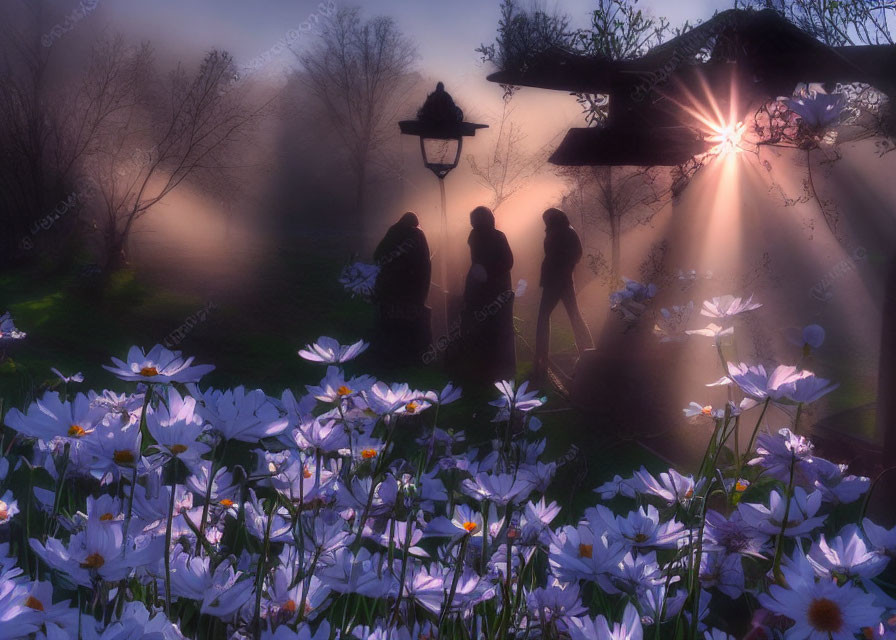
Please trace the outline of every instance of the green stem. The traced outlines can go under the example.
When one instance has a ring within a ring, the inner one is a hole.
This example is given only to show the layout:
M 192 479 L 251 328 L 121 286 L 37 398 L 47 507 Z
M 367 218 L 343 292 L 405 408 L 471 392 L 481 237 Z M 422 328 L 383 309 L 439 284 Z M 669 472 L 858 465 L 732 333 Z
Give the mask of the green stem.
M 488 536 L 489 532 L 488 526 L 489 504 L 487 500 L 482 502 L 482 538 L 481 561 L 481 569 L 482 575 L 486 575 L 486 569 L 488 556 L 489 540 Z
M 782 520 L 781 529 L 777 537 L 775 553 L 773 563 L 773 574 L 777 582 L 783 585 L 785 582 L 782 574 L 780 570 L 780 566 L 782 558 L 784 537 L 789 517 L 793 487 L 795 466 L 796 458 L 792 457 L 790 468 L 790 476 L 786 492 L 786 498 L 785 511 Z
M 752 452 L 756 437 L 762 421 L 770 403 L 771 398 L 766 398 L 761 412 L 750 438 L 746 449 L 745 454 L 749 454 Z
M 397 622 L 400 611 L 400 607 L 403 597 L 403 591 L 406 578 L 406 574 L 408 562 L 409 550 L 411 544 L 413 527 L 412 524 L 414 521 L 413 514 L 409 514 L 406 524 L 407 528 L 403 549 L 403 554 L 400 578 L 399 583 L 399 587 L 392 619 L 393 623 Z
M 305 608 L 308 592 L 310 589 L 310 582 L 316 568 L 321 552 L 319 547 L 315 552 L 312 562 L 309 568 L 308 574 L 303 581 L 302 595 L 301 597 L 299 611 L 299 620 L 303 620 L 305 613 Z
M 165 536 L 164 566 L 165 570 L 165 606 L 166 614 L 170 620 L 171 612 L 171 585 L 170 562 L 170 554 L 172 531 L 172 526 L 176 492 L 177 483 L 173 483 L 171 486 L 167 524 Z
M 457 566 L 456 566 L 448 598 L 447 598 L 439 617 L 438 627 L 439 631 L 438 637 L 442 637 L 441 631 L 444 622 L 450 610 L 456 591 L 463 565 L 466 551 L 471 535 L 472 534 L 468 534 L 463 537 L 458 556 Z
M 70 454 L 70 443 L 65 443 L 62 465 L 57 482 L 56 492 L 52 512 L 50 518 L 50 525 L 54 527 L 54 534 L 57 527 L 55 525 L 61 499 L 62 492 L 65 487 L 65 478 L 69 462 Z M 44 534 L 44 541 L 46 541 L 46 537 L 49 531 Z
M 123 536 L 122 557 L 125 553 L 128 531 L 132 515 L 134 495 L 137 478 L 137 472 L 139 465 L 139 455 L 137 460 L 135 460 L 131 483 L 131 490 L 128 501 L 127 510 L 123 526 Z M 146 423 L 146 418 L 147 412 L 152 396 L 153 388 L 152 384 L 147 384 L 141 416 L 139 429 L 142 435 L 141 443 L 147 443 L 149 439 L 146 435 L 147 430 Z
M 803 403 L 799 403 L 797 406 L 796 415 L 795 414 L 793 434 L 799 434 L 799 422 L 801 415 L 802 411 Z
M 199 554 L 201 547 L 201 542 L 204 538 L 204 533 L 208 517 L 213 486 L 213 482 L 222 465 L 220 461 L 224 458 L 229 440 L 225 440 L 220 458 L 217 455 L 210 465 L 210 473 L 206 490 L 204 502 L 199 525 L 199 535 L 197 538 L 197 542 L 194 553 Z
M 271 499 L 272 505 L 270 508 L 266 525 L 263 546 L 263 551 L 260 555 L 257 567 L 257 575 L 254 624 L 256 640 L 260 640 L 262 630 L 261 621 L 261 606 L 262 592 L 264 584 L 264 568 L 267 563 L 270 546 L 270 535 L 274 517 L 278 504 L 278 499 Z

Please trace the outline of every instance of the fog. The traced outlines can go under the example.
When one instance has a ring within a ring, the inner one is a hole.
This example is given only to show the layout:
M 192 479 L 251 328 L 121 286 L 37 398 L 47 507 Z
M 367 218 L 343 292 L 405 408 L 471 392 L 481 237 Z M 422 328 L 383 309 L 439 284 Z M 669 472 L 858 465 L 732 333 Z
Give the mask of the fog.
M 488 163 L 500 135 L 503 89 L 484 80 L 490 68 L 480 61 L 474 47 L 493 38 L 498 9 L 485 3 L 464 2 L 450 19 L 418 2 L 371 2 L 363 5 L 364 18 L 382 13 L 393 16 L 419 49 L 406 86 L 394 107 L 394 122 L 369 162 L 362 224 L 358 225 L 350 155 L 329 123 L 325 109 L 308 89 L 306 73 L 297 59 L 317 38 L 313 17 L 325 3 L 273 3 L 261 9 L 248 3 L 142 2 L 95 2 L 74 22 L 67 17 L 74 8 L 47 3 L 45 14 L 30 14 L 30 8 L 6 6 L 6 29 L 32 39 L 67 24 L 47 48 L 47 83 L 61 89 L 85 70 L 94 40 L 120 33 L 130 48 L 146 40 L 153 46 L 155 72 L 164 77 L 178 66 L 193 74 L 210 48 L 229 51 L 244 76 L 239 87 L 249 101 L 264 106 L 250 141 L 229 154 L 226 185 L 187 179 L 137 219 L 129 240 L 129 259 L 146 273 L 181 290 L 221 298 L 249 295 L 281 250 L 310 248 L 329 253 L 336 267 L 354 256 L 367 261 L 386 229 L 406 211 L 417 212 L 437 262 L 445 254 L 451 267 L 447 290 L 458 293 L 468 266 L 469 212 L 478 205 L 490 205 L 492 194 L 472 172 L 468 155 Z M 729 293 L 757 296 L 780 324 L 754 333 L 753 343 L 734 345 L 744 359 L 766 359 L 787 349 L 787 332 L 814 322 L 826 327 L 831 337 L 828 359 L 816 364 L 852 384 L 850 407 L 819 407 L 816 419 L 875 400 L 884 276 L 894 237 L 894 153 L 879 157 L 873 140 L 844 144 L 841 157 L 814 167 L 819 197 L 837 210 L 839 241 L 828 230 L 817 200 L 799 201 L 807 177 L 805 158 L 797 152 L 746 153 L 715 161 L 700 171 L 680 196 L 669 201 L 648 223 L 627 231 L 622 239 L 621 275 L 642 279 L 647 261 L 660 250 L 662 288 L 654 306 L 660 308 Z M 546 164 L 496 210 L 497 227 L 505 232 L 515 255 L 513 279 L 529 281 L 528 292 L 517 301 L 525 338 L 533 335 L 543 237 L 542 211 L 560 204 L 569 187 L 553 166 Z M 448 238 L 441 238 L 438 182 L 422 164 L 417 138 L 399 134 L 397 120 L 411 118 L 440 79 L 470 122 L 490 125 L 464 141 L 461 164 L 446 177 Z M 511 120 L 525 133 L 517 148 L 523 156 L 552 151 L 569 127 L 584 125 L 582 110 L 575 97 L 555 92 L 524 88 L 513 95 Z M 599 348 L 614 344 L 621 326 L 608 310 L 609 287 L 588 259 L 610 254 L 610 238 L 573 217 L 587 254 L 577 274 L 580 302 Z M 720 391 L 707 392 L 701 381 L 716 365 L 710 340 L 701 355 L 653 351 L 649 328 L 635 342 L 677 377 L 669 417 L 691 400 L 724 402 Z M 714 3 L 676 3 L 677 18 L 707 16 Z M 569 1 L 559 8 L 582 16 L 584 3 Z M 558 355 L 559 365 L 573 368 L 572 353 Z M 150 180 L 150 187 L 166 182 L 164 171 Z M 697 272 L 695 280 L 679 280 L 678 272 Z M 826 277 L 831 281 L 820 296 L 816 285 Z M 880 437 L 872 427 L 862 427 L 870 438 Z M 17 45 L 6 41 L 8 60 Z M 566 331 L 566 318 L 554 322 Z

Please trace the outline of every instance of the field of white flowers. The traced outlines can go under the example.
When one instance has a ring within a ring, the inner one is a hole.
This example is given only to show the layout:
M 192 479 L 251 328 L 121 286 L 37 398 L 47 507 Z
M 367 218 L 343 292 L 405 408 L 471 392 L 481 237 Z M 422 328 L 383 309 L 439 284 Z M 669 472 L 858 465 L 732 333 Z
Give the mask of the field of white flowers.
M 401 640 L 564 638 L 594 640 L 777 638 L 812 639 L 896 638 L 896 603 L 887 565 L 896 553 L 896 530 L 877 526 L 862 513 L 872 482 L 813 454 L 812 444 L 799 433 L 801 410 L 837 386 L 798 367 L 727 363 L 719 350 L 729 401 L 720 408 L 695 403 L 684 412 L 704 424 L 709 438 L 702 464 L 694 475 L 636 470 L 596 488 L 595 505 L 579 515 L 545 497 L 558 465 L 545 458 L 538 414 L 546 399 L 525 383 L 497 382 L 492 434 L 466 434 L 440 422 L 440 408 L 459 399 L 461 389 L 422 390 L 347 373 L 344 365 L 367 347 L 321 338 L 298 354 L 322 365 L 323 379 L 299 392 L 272 398 L 260 390 L 204 388 L 201 378 L 212 369 L 158 345 L 147 352 L 137 347 L 105 368 L 122 381 L 118 389 L 80 391 L 81 376 L 63 376 L 58 391 L 48 391 L 26 407 L 7 409 L 0 447 L 0 638 L 92 639 L 233 638 Z M 725 296 L 705 302 L 702 313 L 714 323 L 693 332 L 715 340 L 733 331 L 732 318 L 761 306 L 751 300 Z M 769 425 L 763 420 L 771 404 L 792 407 L 793 425 Z M 7 314 L 0 319 L 0 342 L 28 340 Z

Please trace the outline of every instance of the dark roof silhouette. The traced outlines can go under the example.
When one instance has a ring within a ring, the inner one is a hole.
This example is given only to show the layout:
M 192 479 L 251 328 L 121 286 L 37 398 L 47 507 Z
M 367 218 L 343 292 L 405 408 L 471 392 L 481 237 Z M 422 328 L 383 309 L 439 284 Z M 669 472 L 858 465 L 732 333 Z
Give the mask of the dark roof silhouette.
M 487 76 L 492 82 L 582 93 L 609 94 L 608 118 L 602 130 L 572 129 L 550 160 L 556 164 L 657 165 L 678 164 L 709 147 L 693 138 L 694 121 L 680 106 L 704 99 L 708 90 L 727 112 L 732 83 L 736 87 L 734 111 L 743 115 L 763 101 L 790 94 L 800 82 L 836 83 L 864 82 L 891 96 L 896 88 L 896 45 L 879 45 L 831 47 L 820 42 L 773 10 L 758 11 L 734 9 L 721 12 L 698 26 L 648 51 L 643 57 L 629 60 L 611 60 L 553 48 L 532 56 L 523 69 L 505 69 Z

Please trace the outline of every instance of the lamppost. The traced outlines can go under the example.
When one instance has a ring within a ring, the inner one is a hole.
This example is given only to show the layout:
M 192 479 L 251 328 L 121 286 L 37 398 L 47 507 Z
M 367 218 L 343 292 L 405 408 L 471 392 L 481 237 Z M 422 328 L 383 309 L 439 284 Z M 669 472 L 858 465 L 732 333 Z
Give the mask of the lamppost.
M 463 137 L 474 136 L 477 129 L 485 128 L 489 125 L 471 123 L 463 121 L 463 112 L 444 89 L 443 83 L 438 81 L 436 90 L 428 95 L 422 107 L 418 110 L 417 119 L 398 122 L 401 133 L 418 136 L 424 166 L 432 171 L 440 181 L 442 244 L 440 261 L 441 283 L 444 295 L 444 318 L 446 331 L 448 326 L 448 233 L 446 199 L 444 180 L 448 173 L 458 165 L 462 148 Z

